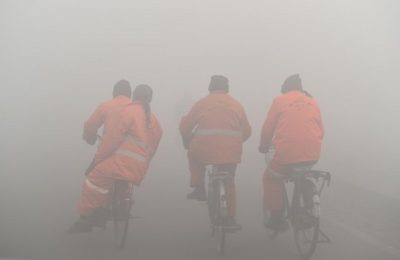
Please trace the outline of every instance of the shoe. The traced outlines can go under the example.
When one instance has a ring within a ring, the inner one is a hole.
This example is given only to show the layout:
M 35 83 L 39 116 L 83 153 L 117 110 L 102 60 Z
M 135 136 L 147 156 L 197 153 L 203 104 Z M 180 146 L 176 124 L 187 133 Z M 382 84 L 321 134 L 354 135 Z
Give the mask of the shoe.
M 234 231 L 243 229 L 242 228 L 242 226 L 236 222 L 235 218 L 233 217 L 227 217 L 225 222 L 224 223 L 224 227 L 228 229 Z
M 272 211 L 270 216 L 267 221 L 264 222 L 265 227 L 272 230 L 280 232 L 284 232 L 288 230 L 289 228 L 289 224 L 288 222 L 283 215 L 281 211 L 277 212 Z
M 95 210 L 94 213 L 87 218 L 88 222 L 94 226 L 102 228 L 105 228 L 107 220 L 109 220 L 111 215 L 108 209 L 104 208 L 99 208 Z
M 196 186 L 192 192 L 187 195 L 187 199 L 191 200 L 206 201 L 207 201 L 207 197 L 204 185 L 198 185 L 200 186 Z
M 92 224 L 84 217 L 82 217 L 74 223 L 71 228 L 70 228 L 66 231 L 71 234 L 87 233 L 92 231 Z

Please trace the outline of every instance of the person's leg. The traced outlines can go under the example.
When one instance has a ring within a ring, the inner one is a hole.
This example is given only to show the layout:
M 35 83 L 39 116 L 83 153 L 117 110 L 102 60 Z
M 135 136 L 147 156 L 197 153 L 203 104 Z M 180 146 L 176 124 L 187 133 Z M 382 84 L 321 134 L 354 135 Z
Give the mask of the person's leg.
M 223 172 L 224 171 L 228 172 L 232 174 L 232 177 L 226 179 L 226 180 L 224 184 L 226 193 L 227 205 L 228 214 L 227 225 L 231 226 L 234 228 L 241 228 L 241 226 L 237 223 L 235 219 L 236 213 L 236 201 L 235 178 L 234 180 L 237 165 L 235 164 L 227 164 L 223 165 L 218 165 L 218 170 Z
M 264 209 L 271 211 L 276 211 L 284 209 L 284 184 L 283 177 L 284 176 L 280 177 L 278 172 L 283 168 L 276 164 L 271 164 L 266 170 L 263 177 L 264 195 Z
M 189 151 L 188 153 L 188 157 L 189 167 L 191 175 L 190 182 L 190 186 L 194 188 L 194 190 L 190 193 L 187 196 L 188 199 L 196 199 L 201 201 L 205 201 L 206 199 L 205 186 L 205 165 L 197 160 Z
M 69 229 L 69 233 L 75 233 L 90 232 L 94 224 L 100 225 L 100 223 L 104 222 L 103 216 L 105 215 L 105 211 L 104 207 L 107 205 L 109 194 L 113 184 L 113 179 L 108 176 L 95 168 L 89 173 L 82 186 L 81 194 L 79 202 L 79 207 L 80 219 L 74 223 L 74 225 Z
M 95 210 L 106 206 L 107 204 L 108 198 L 111 191 L 114 180 L 109 176 L 100 171 L 95 168 L 88 176 L 84 182 L 82 186 L 81 196 L 79 203 L 79 212 L 81 216 L 89 216 L 95 212 Z
M 285 196 L 284 175 L 286 171 L 285 167 L 273 161 L 272 161 L 266 170 L 263 177 L 264 191 L 264 206 L 265 215 L 269 215 L 269 219 L 265 219 L 265 225 L 270 228 L 282 231 L 286 230 L 288 227 L 288 222 L 284 219 L 285 205 Z

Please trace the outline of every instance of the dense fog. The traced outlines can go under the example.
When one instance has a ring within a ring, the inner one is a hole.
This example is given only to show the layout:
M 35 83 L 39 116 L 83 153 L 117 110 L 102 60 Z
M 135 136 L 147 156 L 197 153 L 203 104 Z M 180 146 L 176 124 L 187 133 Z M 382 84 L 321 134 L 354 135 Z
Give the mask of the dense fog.
M 342 191 L 334 188 L 336 183 L 344 183 L 369 194 L 379 194 L 398 203 L 400 176 L 398 160 L 400 102 L 400 79 L 400 3 L 394 0 L 246 1 L 209 0 L 197 1 L 170 0 L 126 1 L 48 1 L 42 0 L 22 1 L 0 0 L 0 126 L 0 177 L 0 256 L 46 259 L 50 240 L 54 243 L 78 215 L 76 208 L 84 172 L 96 150 L 81 140 L 83 123 L 100 103 L 111 98 L 112 87 L 119 79 L 126 79 L 134 86 L 145 82 L 155 90 L 151 109 L 159 117 L 164 133 L 158 152 L 143 183 L 135 195 L 141 217 L 136 226 L 140 226 L 138 233 L 132 232 L 132 242 L 150 248 L 141 238 L 156 241 L 153 250 L 157 252 L 158 237 L 170 238 L 170 243 L 186 252 L 185 259 L 207 259 L 205 252 L 214 249 L 207 242 L 206 207 L 196 206 L 184 198 L 189 190 L 189 173 L 178 129 L 180 119 L 198 99 L 206 95 L 211 74 L 222 74 L 229 78 L 231 95 L 238 99 L 244 107 L 253 130 L 252 138 L 246 143 L 236 179 L 238 194 L 238 219 L 252 231 L 263 228 L 261 219 L 262 175 L 265 168 L 264 157 L 258 153 L 261 126 L 272 101 L 280 92 L 280 87 L 287 76 L 299 72 L 305 89 L 313 95 L 320 105 L 326 132 L 321 159 L 316 168 L 330 170 L 335 178 L 329 196 L 333 198 Z M 179 252 L 160 242 L 159 250 Z M 74 246 L 60 249 L 65 259 Z M 168 221 L 175 218 L 175 224 L 176 229 L 168 228 Z M 182 237 L 187 238 L 186 248 L 178 243 Z M 104 244 L 91 242 L 92 251 Z M 65 237 L 56 245 L 72 243 Z M 115 259 L 133 259 L 127 254 Z M 198 246 L 191 251 L 189 240 Z M 162 228 L 148 230 L 154 223 Z M 250 259 L 267 259 L 255 254 Z M 339 198 L 345 202 L 351 193 Z M 193 222 L 202 220 L 200 228 Z

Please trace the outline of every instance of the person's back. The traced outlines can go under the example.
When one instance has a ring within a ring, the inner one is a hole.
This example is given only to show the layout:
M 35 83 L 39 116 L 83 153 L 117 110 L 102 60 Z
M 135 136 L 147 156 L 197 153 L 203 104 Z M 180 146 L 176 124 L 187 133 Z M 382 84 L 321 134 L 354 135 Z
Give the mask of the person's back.
M 323 129 L 320 111 L 318 104 L 314 99 L 308 96 L 301 91 L 290 91 L 276 98 L 273 103 L 268 118 L 263 126 L 261 146 L 271 140 L 271 136 L 274 135 L 272 142 L 276 151 L 276 160 L 282 164 L 289 164 L 308 161 L 315 161 L 319 159 L 323 135 Z
M 240 103 L 224 91 L 212 91 L 209 95 L 203 98 L 195 104 L 190 114 L 182 120 L 181 127 L 181 132 L 186 132 L 191 130 L 193 133 L 193 138 L 189 149 L 198 156 L 205 163 L 211 164 L 216 163 L 220 164 L 227 163 L 239 163 L 241 159 L 242 147 L 242 142 L 246 140 L 250 135 L 251 130 L 248 125 L 246 116 Z

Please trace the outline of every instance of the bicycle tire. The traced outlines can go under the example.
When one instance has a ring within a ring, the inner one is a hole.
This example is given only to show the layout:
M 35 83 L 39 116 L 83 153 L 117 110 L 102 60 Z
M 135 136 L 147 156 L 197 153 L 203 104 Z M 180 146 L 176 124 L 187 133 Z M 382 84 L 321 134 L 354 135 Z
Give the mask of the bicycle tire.
M 225 251 L 226 233 L 225 229 L 223 227 L 219 227 L 218 230 L 217 235 L 218 233 L 217 238 L 218 239 L 217 250 L 218 256 L 223 256 Z
M 313 215 L 304 209 L 306 204 L 305 199 L 306 196 L 303 190 L 305 186 L 301 183 L 297 182 L 295 185 L 292 204 L 291 211 L 291 224 L 293 230 L 296 247 L 298 252 L 303 259 L 308 259 L 312 256 L 316 249 L 318 243 L 320 230 L 319 231 L 319 226 L 320 222 L 319 218 Z M 310 226 L 303 227 L 299 226 L 299 219 L 296 219 L 296 217 L 301 217 L 306 215 L 306 219 L 310 221 Z M 299 216 L 299 213 L 304 214 Z
M 122 218 L 121 217 L 116 211 L 117 209 L 118 211 L 118 207 L 114 210 L 113 211 L 114 234 L 115 244 L 116 242 L 116 247 L 120 249 L 123 249 L 126 243 L 128 231 L 129 229 L 130 215 L 130 211 L 131 207 L 129 206 L 128 205 L 128 209 Z
M 216 186 L 211 183 L 208 185 L 207 196 L 207 202 L 209 217 L 210 221 L 210 225 L 212 229 L 212 235 L 214 235 L 216 223 L 217 216 L 216 215 L 216 202 L 215 187 L 212 186 Z
M 111 207 L 112 213 L 112 217 L 114 232 L 114 237 L 115 243 L 117 248 L 123 249 L 126 243 L 128 231 L 129 230 L 130 214 L 132 206 L 132 198 L 121 197 L 117 194 L 115 190 L 114 190 Z
M 310 229 L 304 230 L 293 227 L 294 236 L 296 247 L 301 257 L 306 260 L 311 258 L 315 251 L 318 243 L 320 230 L 319 229 L 319 219 L 314 219 L 315 223 L 314 224 Z M 309 232 L 311 235 L 311 239 L 307 237 L 305 238 L 310 241 L 300 241 L 302 240 L 301 236 L 306 237 L 305 232 Z M 309 246 L 305 248 L 303 247 L 302 243 L 309 243 Z

